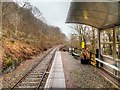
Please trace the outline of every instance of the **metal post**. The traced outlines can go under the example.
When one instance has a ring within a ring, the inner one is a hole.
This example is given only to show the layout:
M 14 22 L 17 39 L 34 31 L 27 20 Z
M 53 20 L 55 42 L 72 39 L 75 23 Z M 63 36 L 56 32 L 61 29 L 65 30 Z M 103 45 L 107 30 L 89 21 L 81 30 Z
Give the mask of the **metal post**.
M 116 51 L 116 46 L 115 41 L 116 43 L 115 36 L 115 27 L 113 27 L 113 60 L 115 60 L 116 54 L 115 55 Z
M 100 59 L 101 50 L 100 41 L 100 30 L 98 30 L 98 45 L 99 53 L 99 57 L 98 58 Z
M 98 58 L 101 59 L 100 54 L 101 54 L 101 50 L 100 41 L 100 30 L 98 28 L 98 50 L 99 48 L 98 53 Z M 100 62 L 96 62 L 98 63 L 97 67 L 100 68 L 101 67 Z
M 116 54 L 116 43 L 115 36 L 116 38 L 115 31 L 115 27 L 113 27 L 113 57 L 114 63 L 112 64 L 116 65 L 116 60 L 115 62 Z M 117 72 L 117 71 L 115 69 L 113 72 L 115 76 Z

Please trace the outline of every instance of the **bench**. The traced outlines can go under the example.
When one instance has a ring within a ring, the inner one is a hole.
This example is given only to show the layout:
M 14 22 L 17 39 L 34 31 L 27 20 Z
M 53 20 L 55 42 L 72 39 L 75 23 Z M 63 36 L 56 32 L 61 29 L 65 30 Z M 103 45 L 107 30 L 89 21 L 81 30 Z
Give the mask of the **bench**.
M 73 56 L 77 59 L 79 59 L 80 55 L 79 57 L 79 54 L 72 52 L 72 56 Z

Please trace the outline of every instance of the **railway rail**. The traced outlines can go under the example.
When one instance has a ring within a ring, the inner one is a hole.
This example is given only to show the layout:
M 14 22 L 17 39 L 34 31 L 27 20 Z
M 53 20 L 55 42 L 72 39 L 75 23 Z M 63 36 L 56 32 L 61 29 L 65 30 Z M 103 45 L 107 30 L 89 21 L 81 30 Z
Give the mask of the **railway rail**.
M 33 67 L 33 68 L 20 79 L 11 89 L 10 87 L 10 90 L 23 89 L 27 89 L 27 88 L 31 89 L 31 88 L 35 90 L 38 90 L 40 88 L 44 88 L 45 82 L 49 73 L 50 68 L 52 64 L 53 59 L 55 55 L 55 53 L 57 49 L 57 47 L 52 49 L 44 56 L 43 57 L 40 61 L 39 59 L 39 62 L 34 66 Z

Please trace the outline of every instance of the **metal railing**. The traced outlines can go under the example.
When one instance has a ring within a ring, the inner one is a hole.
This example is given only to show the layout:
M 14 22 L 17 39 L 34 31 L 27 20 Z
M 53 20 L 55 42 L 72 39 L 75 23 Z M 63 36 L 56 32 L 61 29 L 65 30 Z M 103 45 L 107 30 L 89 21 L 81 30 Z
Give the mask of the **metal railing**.
M 120 73 L 120 68 L 117 67 L 113 65 L 101 60 L 97 58 L 95 59 L 99 62 L 112 68 L 115 70 L 119 71 Z

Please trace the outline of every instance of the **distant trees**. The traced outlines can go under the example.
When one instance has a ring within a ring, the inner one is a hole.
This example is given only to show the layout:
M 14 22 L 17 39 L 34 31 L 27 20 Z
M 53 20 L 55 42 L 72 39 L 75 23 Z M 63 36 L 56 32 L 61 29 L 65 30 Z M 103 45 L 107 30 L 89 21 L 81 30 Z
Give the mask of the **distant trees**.
M 98 45 L 97 41 L 98 42 L 97 38 L 98 33 L 96 28 L 90 26 L 79 24 L 75 24 L 73 25 L 72 26 L 72 27 L 75 32 L 76 33 L 71 34 L 70 38 L 71 46 L 72 47 L 82 50 L 81 45 L 82 40 L 84 43 L 85 41 L 85 45 L 89 48 L 90 52 L 95 53 L 96 53 L 96 49 L 98 49 L 97 45 Z M 120 59 L 120 27 L 115 27 L 115 29 L 111 28 L 106 29 L 104 30 L 100 30 L 100 42 L 101 54 L 106 55 L 108 55 L 117 59 Z
M 120 59 L 120 27 L 118 27 L 118 30 L 116 32 L 117 43 L 119 43 L 118 45 L 118 47 L 116 47 L 118 49 L 116 50 L 118 55 L 118 59 Z M 117 45 L 116 46 L 117 46 Z
M 73 33 L 73 34 L 70 35 L 70 47 L 80 49 L 82 48 L 80 48 L 81 46 L 81 45 L 78 38 L 78 35 Z
M 3 2 L 2 14 L 3 20 L 2 19 L 3 23 L 3 27 L 5 30 L 6 26 L 8 26 L 7 31 L 7 32 L 5 31 L 4 34 L 7 33 L 9 33 L 7 37 L 12 36 L 10 37 L 15 37 L 19 39 L 23 38 L 21 39 L 23 40 L 30 39 L 30 36 L 32 40 L 34 38 L 37 39 L 32 41 L 34 41 L 38 40 L 39 43 L 43 38 L 43 36 L 45 41 L 46 40 L 48 40 L 48 43 L 53 43 L 53 45 L 55 44 L 59 44 L 60 41 L 60 43 L 65 40 L 64 39 L 65 35 L 62 33 L 58 27 L 50 26 L 46 24 L 46 23 L 42 21 L 43 17 L 41 11 L 35 7 L 33 6 L 28 2 L 22 1 L 24 2 L 17 2 L 17 4 L 14 2 Z M 21 34 L 24 32 L 25 34 L 23 35 L 18 35 L 20 34 L 21 31 Z M 11 27 L 11 31 L 10 29 Z M 31 40 L 30 41 L 31 43 Z
M 108 29 L 104 30 L 101 30 L 101 48 L 102 54 L 111 56 L 112 58 L 114 55 L 114 58 L 120 59 L 120 28 L 118 27 L 115 28 L 115 32 L 114 34 L 113 28 Z
M 17 65 L 22 61 L 28 59 L 32 58 L 30 57 L 32 56 L 39 53 L 52 47 L 60 44 L 64 44 L 66 38 L 65 34 L 62 33 L 59 27 L 53 26 L 48 25 L 45 21 L 45 19 L 42 15 L 41 11 L 35 7 L 30 4 L 30 3 L 26 1 L 23 1 L 19 2 L 2 2 L 2 29 L 3 33 L 2 38 L 2 47 L 3 53 L 2 57 L 3 63 L 3 70 L 9 67 L 13 67 Z
M 75 48 L 74 52 L 78 53 L 79 54 L 80 54 L 82 50 L 82 54 L 87 46 L 87 49 L 88 47 L 90 54 L 91 52 L 90 56 L 92 61 L 91 64 L 95 65 L 96 63 L 95 57 L 97 46 L 96 47 L 97 43 L 96 45 L 97 41 L 97 29 L 94 28 L 86 25 L 78 24 L 74 24 L 72 28 L 78 33 L 76 34 L 72 34 L 71 37 L 70 41 L 71 43 L 71 47 Z
M 70 37 L 73 38 L 73 35 L 75 35 L 76 39 L 76 43 L 73 44 L 79 45 L 79 47 L 78 49 L 82 50 L 81 45 L 82 41 L 83 42 L 86 44 L 84 45 L 90 48 L 96 48 L 97 38 L 97 30 L 95 28 L 85 25 L 79 24 L 76 24 L 72 25 L 73 30 L 77 31 L 76 32 L 76 34 L 74 34 Z M 79 41 L 79 44 L 78 43 Z

